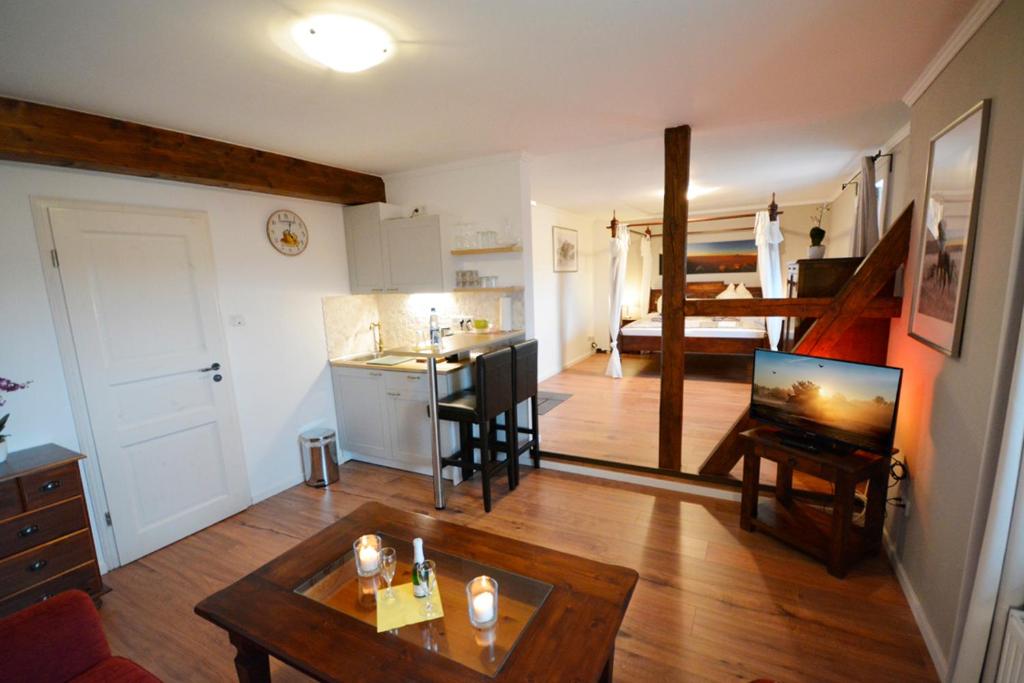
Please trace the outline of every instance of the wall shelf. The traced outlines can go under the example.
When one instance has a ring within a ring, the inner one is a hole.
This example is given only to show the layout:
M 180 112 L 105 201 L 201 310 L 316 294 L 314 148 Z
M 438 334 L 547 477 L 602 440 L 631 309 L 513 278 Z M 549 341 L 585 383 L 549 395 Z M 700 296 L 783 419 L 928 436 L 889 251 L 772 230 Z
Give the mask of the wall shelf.
M 496 293 L 503 294 L 524 292 L 524 286 L 509 286 L 507 287 L 490 287 L 456 288 L 452 291 L 456 293 Z
M 453 256 L 464 256 L 509 253 L 517 253 L 522 252 L 522 246 L 518 245 L 511 245 L 483 248 L 461 249 L 454 249 L 450 251 Z

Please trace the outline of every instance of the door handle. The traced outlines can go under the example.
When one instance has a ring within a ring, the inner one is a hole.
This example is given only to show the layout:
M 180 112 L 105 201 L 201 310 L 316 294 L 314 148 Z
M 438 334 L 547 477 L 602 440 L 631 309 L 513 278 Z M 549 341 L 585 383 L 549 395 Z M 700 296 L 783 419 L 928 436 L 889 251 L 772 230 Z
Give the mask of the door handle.
M 209 366 L 205 368 L 200 369 L 199 372 L 207 372 L 216 371 L 220 370 L 221 366 L 219 362 L 214 362 Z

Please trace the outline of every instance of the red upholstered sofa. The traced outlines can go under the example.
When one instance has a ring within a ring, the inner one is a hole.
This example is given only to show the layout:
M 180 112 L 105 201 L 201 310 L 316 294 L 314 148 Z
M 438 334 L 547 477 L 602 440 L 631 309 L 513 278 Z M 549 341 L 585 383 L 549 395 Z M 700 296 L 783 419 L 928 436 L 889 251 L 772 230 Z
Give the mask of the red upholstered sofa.
M 159 679 L 128 659 L 112 656 L 96 609 L 88 595 L 76 590 L 61 593 L 51 599 L 20 611 L 0 621 L 0 680 L 6 683 L 65 683 L 69 681 L 82 682 L 128 683 L 159 683 Z

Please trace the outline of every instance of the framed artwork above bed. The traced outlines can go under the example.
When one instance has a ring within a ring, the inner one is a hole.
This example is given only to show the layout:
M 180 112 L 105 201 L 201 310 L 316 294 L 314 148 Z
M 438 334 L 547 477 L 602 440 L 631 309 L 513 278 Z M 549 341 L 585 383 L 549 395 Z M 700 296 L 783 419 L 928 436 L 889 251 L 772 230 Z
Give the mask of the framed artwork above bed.
M 687 245 L 686 271 L 688 275 L 719 275 L 731 273 L 754 273 L 757 269 L 757 246 L 753 239 L 739 240 L 692 243 Z

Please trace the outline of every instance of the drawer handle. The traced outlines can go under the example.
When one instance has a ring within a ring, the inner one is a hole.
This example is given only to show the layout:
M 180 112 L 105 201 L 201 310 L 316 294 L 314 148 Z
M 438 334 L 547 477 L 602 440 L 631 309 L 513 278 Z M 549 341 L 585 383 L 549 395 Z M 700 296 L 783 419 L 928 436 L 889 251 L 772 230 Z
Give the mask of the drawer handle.
M 382 373 L 380 372 L 370 372 L 369 375 L 377 377 L 382 376 Z
M 406 378 L 411 381 L 418 381 L 422 378 L 418 376 L 408 375 L 407 374 Z
M 401 393 L 388 391 L 387 394 L 388 395 L 394 397 L 399 397 L 402 395 L 400 394 Z
M 38 532 L 40 528 L 35 524 L 27 526 L 18 531 L 18 536 L 24 538 L 28 537 Z
M 37 572 L 41 570 L 47 566 L 48 561 L 44 559 L 39 559 L 28 566 L 27 570 L 31 572 Z
M 51 480 L 42 485 L 39 490 L 44 493 L 53 491 L 61 487 L 61 480 Z

